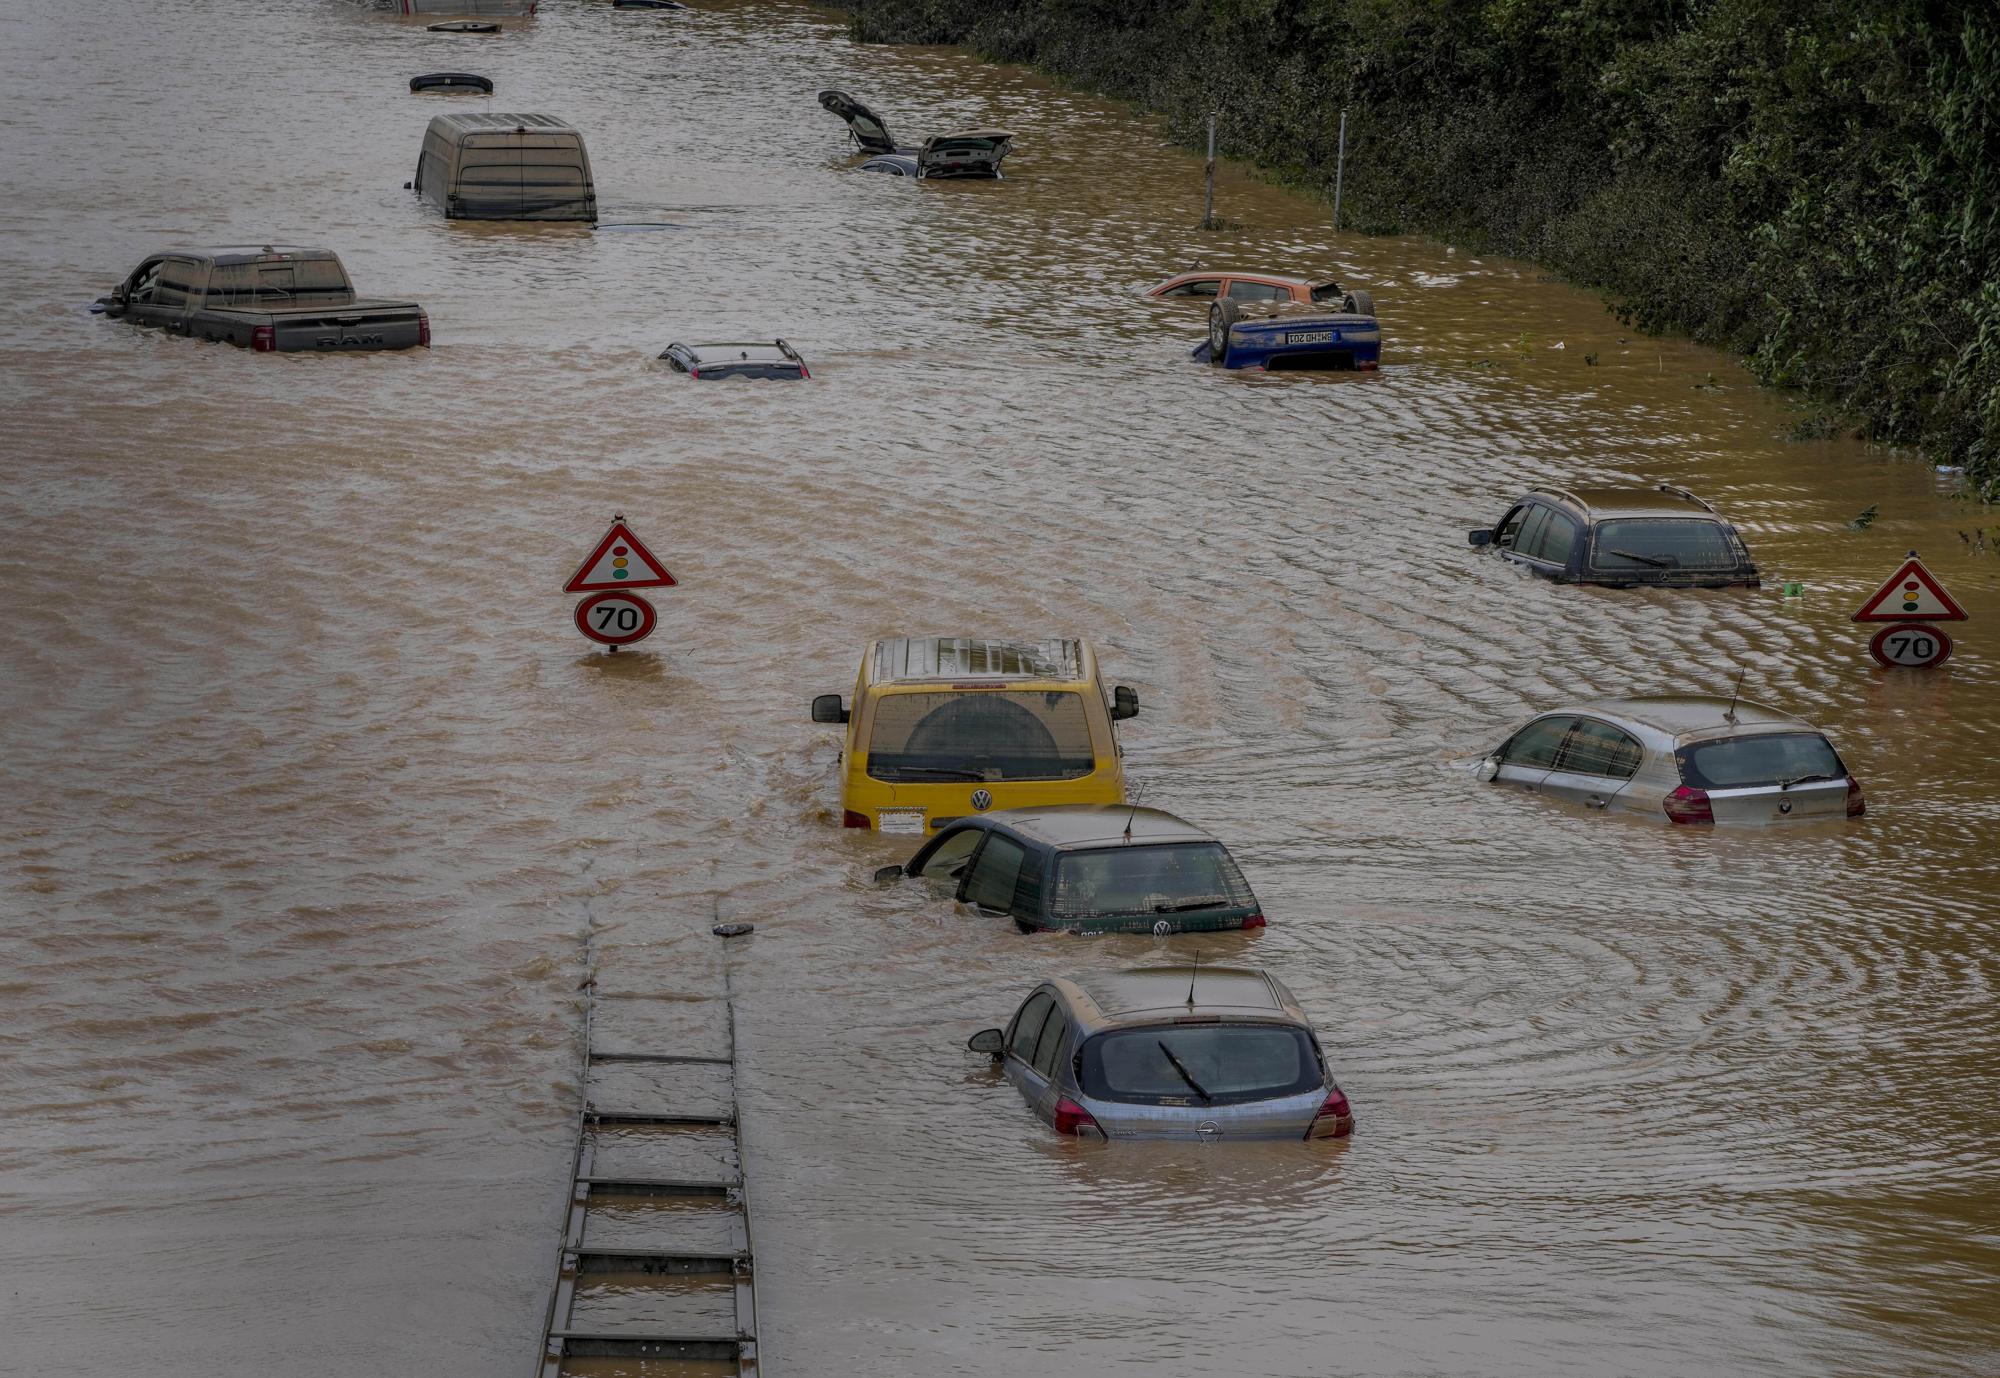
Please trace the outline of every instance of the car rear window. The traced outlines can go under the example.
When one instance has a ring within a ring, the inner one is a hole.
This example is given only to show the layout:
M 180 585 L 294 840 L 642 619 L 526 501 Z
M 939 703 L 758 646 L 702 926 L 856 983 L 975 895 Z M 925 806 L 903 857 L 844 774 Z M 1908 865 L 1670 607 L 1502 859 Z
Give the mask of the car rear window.
M 1606 520 L 1597 524 L 1593 544 L 1593 566 L 1600 569 L 1628 571 L 1667 570 L 1714 570 L 1734 568 L 1748 558 L 1732 527 L 1721 521 L 1697 518 L 1627 518 Z
M 1219 842 L 1118 846 L 1060 854 L 1049 909 L 1056 920 L 1253 908 L 1256 900 L 1236 864 Z
M 1345 299 L 1343 290 L 1338 282 L 1328 282 L 1312 287 L 1310 294 L 1311 300 L 1316 303 Z
M 875 704 L 866 768 L 871 778 L 895 782 L 1038 780 L 1081 778 L 1096 767 L 1083 697 L 1076 691 L 1011 691 L 884 693 Z
M 1701 789 L 1723 789 L 1771 785 L 1815 778 L 1839 778 L 1847 774 L 1844 765 L 1826 737 L 1814 732 L 1790 732 L 1721 739 L 1682 747 L 1676 753 L 1684 783 Z
M 1146 1104 L 1187 1101 L 1197 1105 L 1237 1103 L 1283 1097 L 1316 1090 L 1322 1086 L 1322 1073 L 1308 1033 L 1298 1026 L 1274 1024 L 1172 1023 L 1111 1031 L 1086 1041 L 1079 1058 L 1080 1085 L 1086 1096 L 1099 1100 Z

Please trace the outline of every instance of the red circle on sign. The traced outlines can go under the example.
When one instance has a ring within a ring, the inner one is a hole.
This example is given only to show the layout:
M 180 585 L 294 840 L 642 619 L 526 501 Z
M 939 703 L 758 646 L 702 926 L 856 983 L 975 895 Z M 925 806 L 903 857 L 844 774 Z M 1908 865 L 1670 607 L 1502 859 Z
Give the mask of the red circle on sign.
M 657 619 L 655 610 L 650 603 L 636 594 L 622 591 L 596 593 L 576 606 L 574 617 L 576 628 L 589 639 L 609 646 L 623 646 L 642 640 L 654 631 Z
M 1941 627 L 1926 623 L 1905 623 L 1886 626 L 1876 633 L 1869 644 L 1870 654 L 1886 668 L 1929 668 L 1945 663 L 1955 647 Z

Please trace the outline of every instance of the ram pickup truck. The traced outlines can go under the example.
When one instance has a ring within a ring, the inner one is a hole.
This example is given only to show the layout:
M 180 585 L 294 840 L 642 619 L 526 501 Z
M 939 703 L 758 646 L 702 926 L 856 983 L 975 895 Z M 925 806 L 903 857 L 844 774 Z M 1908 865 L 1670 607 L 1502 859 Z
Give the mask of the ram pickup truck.
M 415 303 L 358 299 L 338 257 L 328 249 L 264 246 L 165 251 L 149 257 L 95 307 L 107 316 L 212 341 L 225 341 L 258 351 L 326 351 L 402 349 L 431 344 L 427 314 Z

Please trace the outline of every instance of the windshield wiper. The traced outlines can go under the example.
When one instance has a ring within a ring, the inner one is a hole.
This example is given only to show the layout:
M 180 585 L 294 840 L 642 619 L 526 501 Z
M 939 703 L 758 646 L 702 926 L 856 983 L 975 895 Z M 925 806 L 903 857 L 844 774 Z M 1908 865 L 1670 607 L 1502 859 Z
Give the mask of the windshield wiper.
M 1833 780 L 1843 777 L 1834 773 L 1821 772 L 1780 780 L 1776 783 L 1782 792 L 1797 784 Z
M 1678 562 L 1668 557 L 1657 557 L 1616 549 L 1609 549 L 1605 553 L 1655 567 L 1666 568 L 1675 567 Z
M 1179 903 L 1165 903 L 1153 905 L 1153 912 L 1164 914 L 1227 907 L 1230 902 L 1223 896 L 1206 896 Z
M 1213 1104 L 1213 1098 L 1192 1076 L 1163 1040 L 1156 1040 L 1157 1044 L 1180 1076 L 1186 1083 L 1205 1103 Z
M 904 766 L 899 765 L 883 767 L 903 775 L 921 775 L 935 778 L 983 782 L 986 778 L 984 772 L 957 767 Z

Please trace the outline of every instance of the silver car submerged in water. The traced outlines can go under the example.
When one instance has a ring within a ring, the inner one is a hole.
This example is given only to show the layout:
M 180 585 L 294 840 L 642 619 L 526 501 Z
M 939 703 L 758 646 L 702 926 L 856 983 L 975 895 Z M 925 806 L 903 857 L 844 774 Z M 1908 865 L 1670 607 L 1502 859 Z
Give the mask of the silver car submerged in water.
M 1823 732 L 1790 714 L 1735 699 L 1701 696 L 1650 696 L 1599 700 L 1542 714 L 1522 727 L 1480 762 L 1475 771 L 1480 779 L 1601 809 L 1628 810 L 1682 824 L 1763 824 L 1861 816 L 1866 808 L 1861 788 Z
M 1329 1071 L 1310 1021 L 1286 988 L 1262 970 L 1197 965 L 1138 969 L 1044 981 L 1024 1000 L 1005 1030 L 989 1029 L 974 1035 L 967 1046 L 992 1056 L 1041 1119 L 1062 1134 L 1091 1139 L 1180 1139 L 1196 1141 L 1344 1138 L 1353 1130 L 1350 1104 Z

